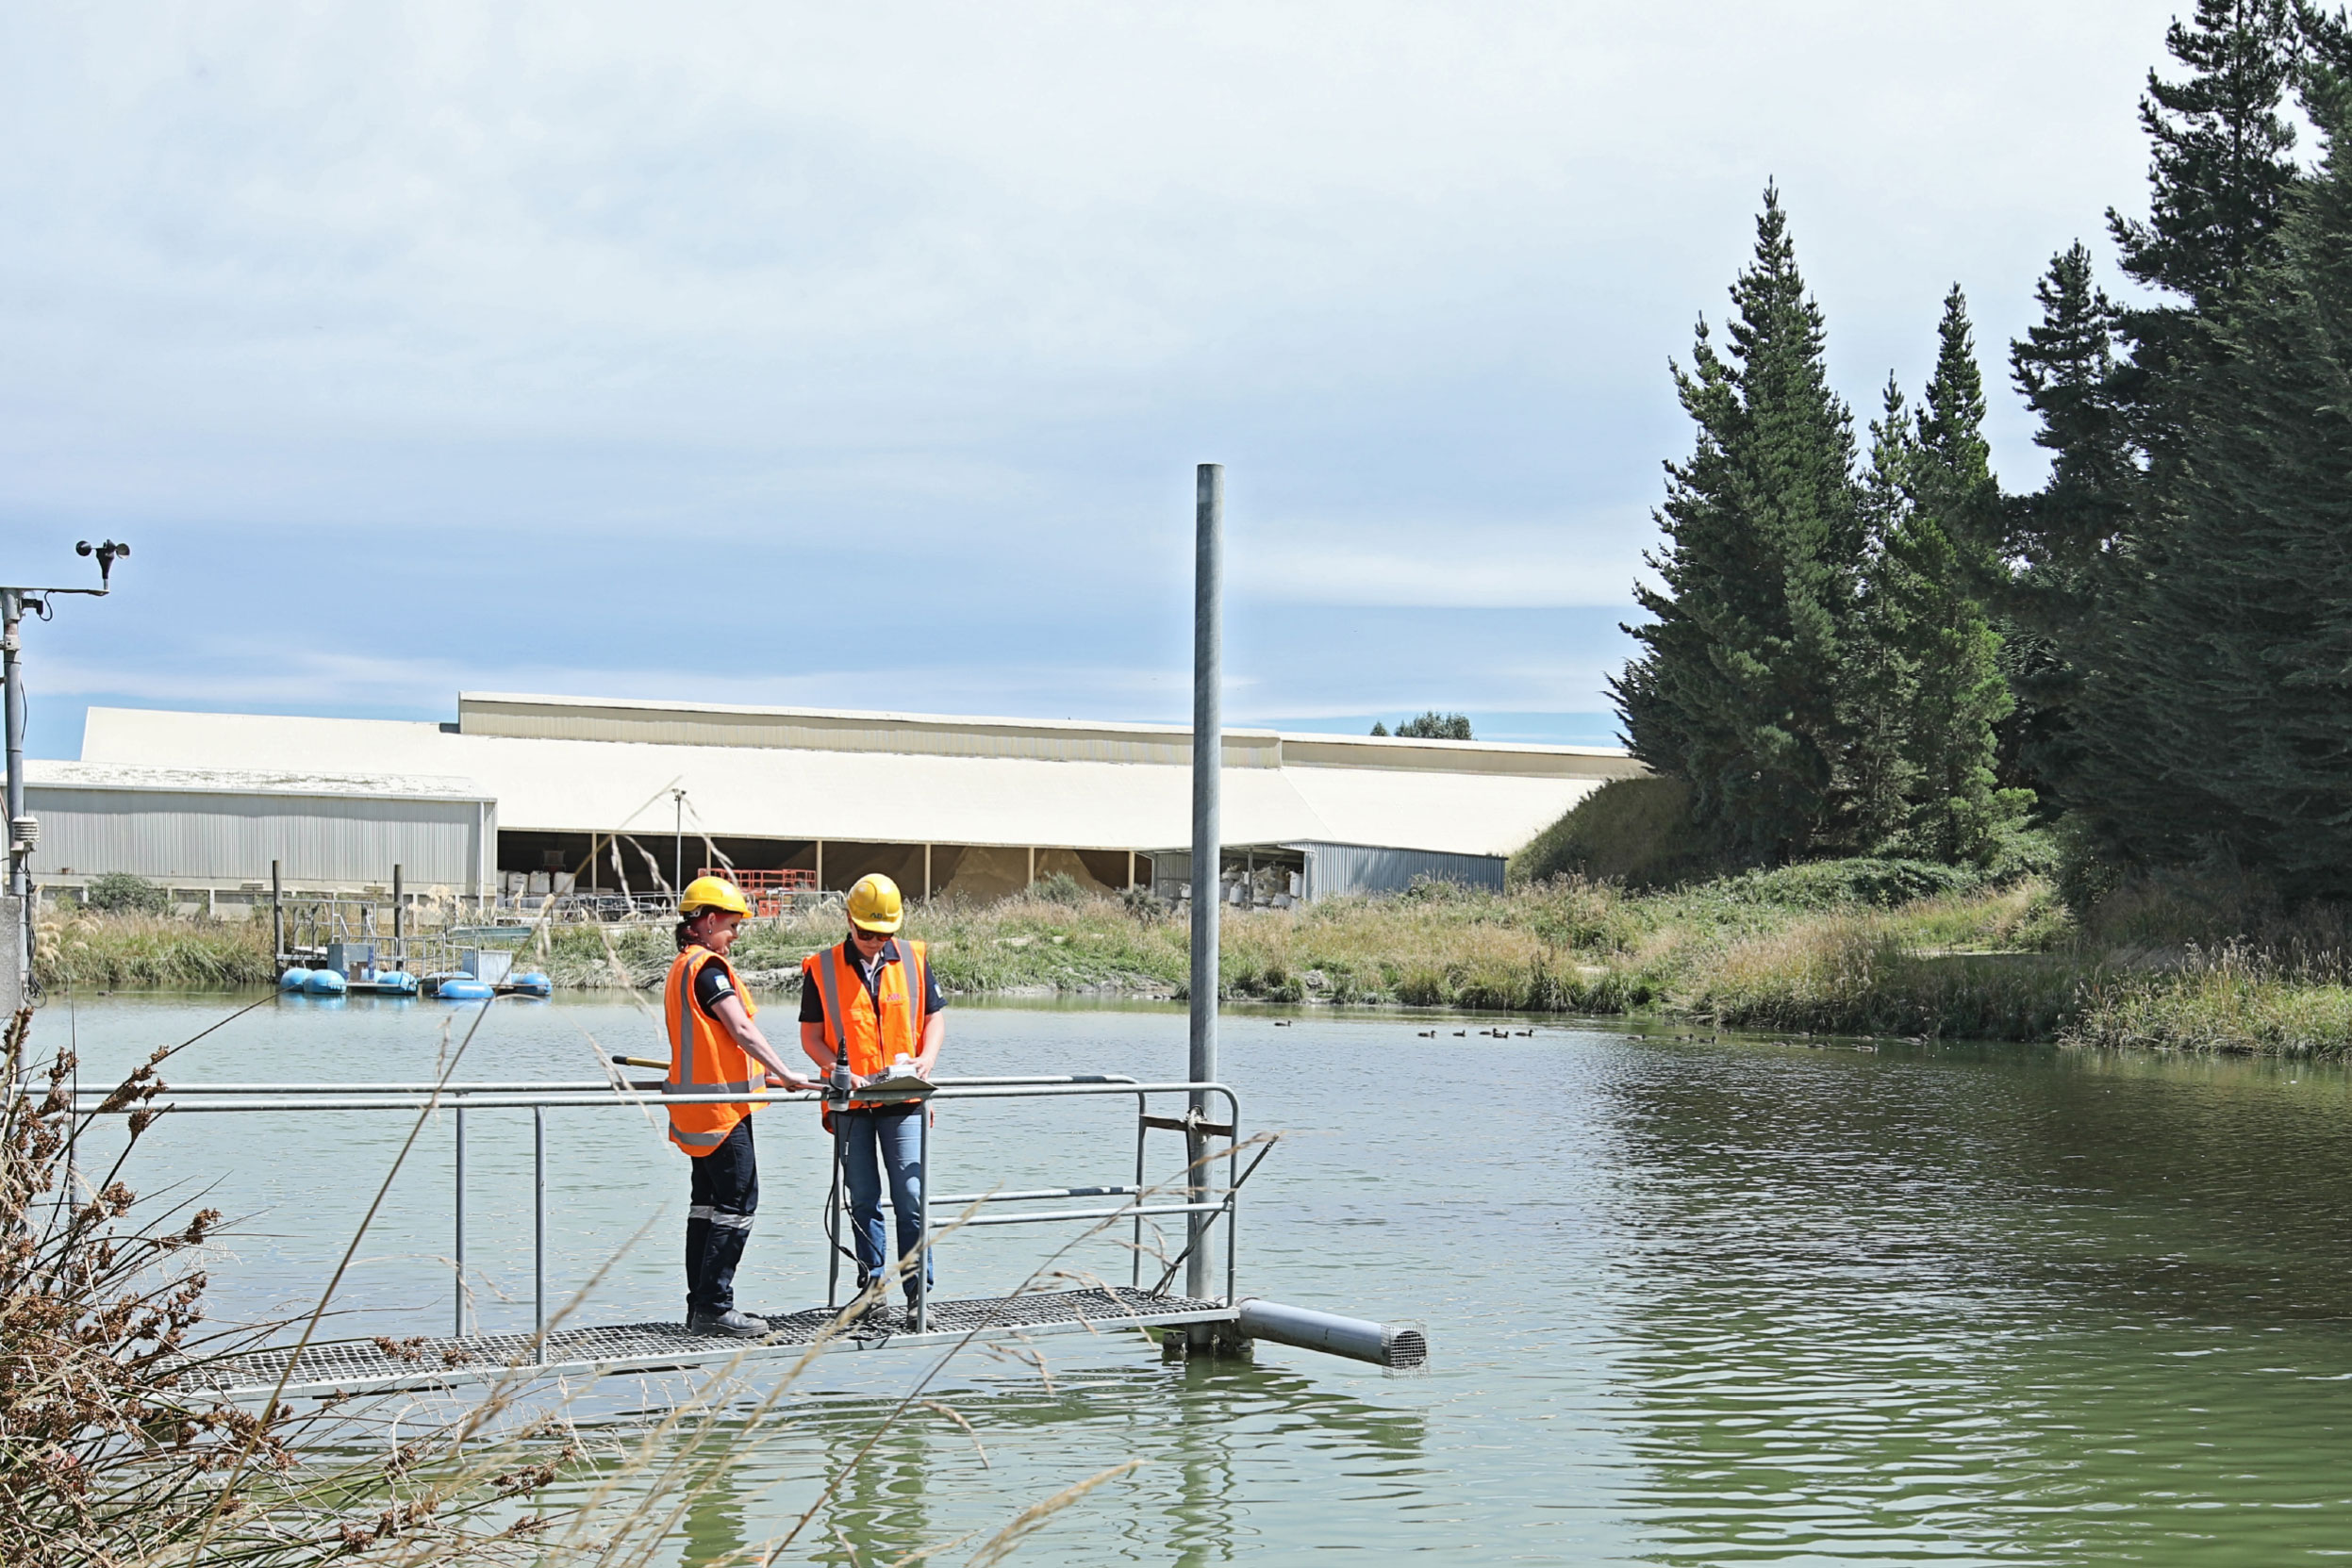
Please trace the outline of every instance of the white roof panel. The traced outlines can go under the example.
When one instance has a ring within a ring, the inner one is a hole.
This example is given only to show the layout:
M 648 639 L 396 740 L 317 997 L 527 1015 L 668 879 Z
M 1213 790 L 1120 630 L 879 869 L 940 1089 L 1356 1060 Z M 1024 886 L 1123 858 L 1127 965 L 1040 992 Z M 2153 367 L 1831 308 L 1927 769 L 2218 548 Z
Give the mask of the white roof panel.
M 721 836 L 1144 850 L 1184 842 L 1189 834 L 1189 768 L 1167 764 L 467 734 L 430 723 L 91 708 L 81 766 L 99 764 L 290 777 L 351 776 L 479 781 L 505 830 L 668 832 L 671 787 L 686 789 L 688 829 Z M 1597 784 L 1593 778 L 1447 771 L 1425 765 L 1408 770 L 1360 767 L 1228 767 L 1223 773 L 1223 837 L 1234 843 L 1308 839 L 1487 854 L 1511 852 Z

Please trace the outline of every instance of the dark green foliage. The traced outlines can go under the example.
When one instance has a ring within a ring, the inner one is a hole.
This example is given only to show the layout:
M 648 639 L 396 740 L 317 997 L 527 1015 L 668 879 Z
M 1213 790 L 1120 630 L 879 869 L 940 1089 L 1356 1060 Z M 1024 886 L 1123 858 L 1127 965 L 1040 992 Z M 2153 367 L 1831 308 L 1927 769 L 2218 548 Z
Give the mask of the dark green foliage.
M 1840 674 L 1848 748 L 1841 771 L 1841 805 L 1853 844 L 1871 848 L 1890 842 L 1906 827 L 1916 773 L 1907 755 L 1918 664 L 1910 648 L 1909 596 L 1903 590 L 1904 567 L 1889 548 L 1893 536 L 1904 527 L 1911 506 L 1907 488 L 1916 443 L 1910 412 L 1892 374 L 1882 393 L 1882 415 L 1870 425 L 1871 450 L 1861 486 L 1864 545 L 1857 615 L 1859 635 L 1851 639 Z
M 1728 354 L 1718 353 L 1703 318 L 1698 326 L 1691 370 L 1674 370 L 1679 398 L 1698 429 L 1691 457 L 1668 466 L 1667 500 L 1657 518 L 1668 542 L 1646 557 L 1665 586 L 1635 588 L 1650 623 L 1626 629 L 1645 649 L 1611 685 L 1633 753 L 1691 784 L 1693 819 L 1732 857 L 1759 863 L 1818 851 L 1834 840 L 1833 794 L 1843 734 L 1838 674 L 1853 618 L 1863 524 L 1851 472 L 1854 455 L 1849 413 L 1827 385 L 1822 316 L 1804 288 L 1776 190 L 1767 187 L 1752 262 L 1732 287 Z
M 2149 219 L 2142 223 L 2110 210 L 2109 221 L 2126 272 L 2142 282 L 2183 296 L 2194 307 L 2208 310 L 2228 299 L 2244 271 L 2264 256 L 2295 177 L 2290 156 L 2296 137 L 2281 109 L 2294 75 L 2303 34 L 2291 0 L 2198 0 L 2193 23 L 2173 22 L 2166 34 L 2166 49 L 2190 74 L 2179 82 L 2166 82 L 2151 70 L 2138 115 L 2152 146 Z
M 1717 869 L 1708 844 L 1690 820 L 1690 787 L 1678 778 L 1653 777 L 1605 782 L 1511 859 L 1509 876 L 1515 884 L 1565 875 L 1620 882 L 1635 889 L 1666 886 L 1713 874 Z
M 83 892 L 82 900 L 85 907 L 98 912 L 160 915 L 168 912 L 171 900 L 168 890 L 134 874 L 111 871 L 93 878 Z
M 1054 871 L 1031 883 L 1028 890 L 1031 896 L 1048 902 L 1068 905 L 1077 905 L 1088 901 L 1089 894 L 1073 877 L 1065 872 Z
M 2097 665 L 2098 600 L 2129 521 L 2142 476 L 2128 439 L 2118 384 L 2118 311 L 2095 284 L 2090 252 L 2079 241 L 2055 257 L 2036 290 L 2043 320 L 2011 346 L 2012 381 L 2039 421 L 2034 441 L 2050 454 L 2051 470 L 2042 490 L 2008 503 L 2005 549 L 2012 569 L 1993 598 L 2005 621 L 2004 671 L 2020 707 L 2008 731 L 2008 778 L 2032 787 L 2053 805 L 2076 770 L 2075 715 L 2086 671 Z
M 1369 733 L 1371 736 L 1383 737 L 1388 736 L 1389 733 L 1383 721 L 1376 720 Z
M 1984 861 L 2031 801 L 2029 791 L 1996 788 L 1994 725 L 2008 716 L 2013 703 L 1998 663 L 2000 642 L 1983 607 L 1983 595 L 2000 574 L 2001 503 L 1981 430 L 1985 408 L 1964 298 L 1957 285 L 1948 292 L 1939 333 L 1939 355 L 1916 423 L 1906 432 L 1893 403 L 1874 462 L 1874 491 L 1881 464 L 1892 470 L 1900 490 L 1874 569 L 1880 635 L 1895 650 L 1903 722 L 1896 730 L 1906 819 L 1897 840 L 1920 856 L 1944 862 Z
M 1401 721 L 1394 733 L 1399 737 L 1411 738 L 1469 740 L 1473 738 L 1471 724 L 1467 717 L 1459 713 L 1441 714 L 1428 710 L 1416 718 Z
M 2080 794 L 2099 836 L 2129 865 L 2185 865 L 2220 854 L 2274 880 L 2287 897 L 2352 896 L 2352 110 L 2340 89 L 2313 96 L 2327 144 L 2322 171 L 2293 200 L 2272 256 L 2251 271 L 2228 317 L 2209 322 L 2210 351 L 2181 385 L 2178 462 L 2162 519 L 2138 544 L 2136 579 L 2114 604 L 2113 655 L 2092 685 L 2097 718 L 2087 733 Z

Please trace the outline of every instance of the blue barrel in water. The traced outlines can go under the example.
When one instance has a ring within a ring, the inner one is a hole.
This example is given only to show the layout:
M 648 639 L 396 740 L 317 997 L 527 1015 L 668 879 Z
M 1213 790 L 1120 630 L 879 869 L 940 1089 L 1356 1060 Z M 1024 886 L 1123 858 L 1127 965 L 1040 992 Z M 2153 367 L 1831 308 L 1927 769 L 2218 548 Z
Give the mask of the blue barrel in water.
M 306 972 L 303 987 L 306 994 L 327 996 L 340 996 L 348 990 L 347 979 L 335 969 L 311 969 Z

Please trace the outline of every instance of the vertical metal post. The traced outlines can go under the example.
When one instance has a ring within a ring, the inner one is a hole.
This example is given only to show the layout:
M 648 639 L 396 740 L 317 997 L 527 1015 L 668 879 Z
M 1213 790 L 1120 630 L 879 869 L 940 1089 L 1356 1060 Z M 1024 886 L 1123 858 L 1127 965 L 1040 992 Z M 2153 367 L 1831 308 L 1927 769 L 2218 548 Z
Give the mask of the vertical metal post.
M 933 886 L 933 844 L 925 843 L 924 848 L 923 897 L 926 903 L 931 900 Z
M 1225 472 L 1218 463 L 1197 467 L 1194 685 L 1189 1002 L 1189 1082 L 1214 1081 L 1217 1074 L 1217 1037 L 1221 745 L 1221 549 Z M 1208 1286 L 1207 1231 L 1209 1216 L 1197 1213 L 1188 1215 L 1187 1296 L 1204 1298 Z M 1204 1202 L 1208 1175 L 1202 1159 L 1208 1143 L 1196 1127 L 1186 1134 L 1188 1203 Z M 1188 1098 L 1196 1121 L 1206 1114 L 1206 1095 L 1196 1087 Z
M 403 867 L 396 863 L 392 869 L 391 894 L 392 898 L 391 933 L 393 938 L 395 958 L 405 964 L 405 920 Z
M 673 797 L 673 891 L 682 892 L 685 885 L 683 875 L 683 808 L 684 791 L 672 788 L 671 792 Z
M 4 708 L 6 769 L 5 799 L 8 895 L 21 901 L 15 906 L 20 916 L 7 937 L 14 949 L 13 973 L 29 985 L 30 966 L 28 881 L 25 853 L 20 849 L 15 824 L 25 817 L 23 751 L 25 710 L 20 653 L 23 596 L 16 588 L 0 588 L 0 684 L 5 685 Z
M 534 1107 L 534 1238 L 536 1360 L 542 1364 L 547 1361 L 545 1339 L 546 1316 L 545 1225 L 545 1123 L 543 1107 Z
M 1136 1136 L 1135 1165 L 1135 1192 L 1133 1200 L 1138 1211 L 1133 1222 L 1133 1246 L 1131 1251 L 1131 1286 L 1140 1288 L 1140 1261 L 1144 1218 L 1140 1211 L 1145 1200 L 1146 1140 L 1149 1125 L 1144 1119 L 1149 1110 L 1146 1097 L 1139 1094 L 1137 1098 L 1138 1119 Z
M 460 1104 L 454 1113 L 455 1131 L 454 1257 L 455 1278 L 454 1335 L 463 1337 L 467 1330 L 466 1296 L 466 1187 L 465 1178 L 466 1132 L 465 1111 Z
M 841 1248 L 840 1240 L 844 1148 L 845 1106 L 836 1106 L 833 1117 L 833 1161 L 825 1228 L 828 1246 L 828 1311 L 836 1310 Z
M 281 862 L 273 858 L 271 868 L 272 889 L 272 914 L 274 964 L 283 966 L 286 956 L 284 933 L 283 890 Z
M 913 1279 L 914 1303 L 911 1330 L 919 1334 L 927 1331 L 928 1279 L 932 1264 L 928 1221 L 928 1202 L 933 1181 L 929 1157 L 931 1114 L 927 1105 L 921 1105 L 915 1113 L 919 1120 L 919 1195 L 918 1198 L 919 1253 Z

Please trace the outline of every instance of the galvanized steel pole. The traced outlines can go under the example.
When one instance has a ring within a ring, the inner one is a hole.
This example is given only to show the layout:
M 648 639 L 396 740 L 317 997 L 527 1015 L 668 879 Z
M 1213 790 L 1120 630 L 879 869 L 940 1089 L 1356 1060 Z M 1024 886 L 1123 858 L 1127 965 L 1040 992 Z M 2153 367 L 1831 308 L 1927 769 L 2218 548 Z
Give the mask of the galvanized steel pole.
M 1217 1058 L 1221 728 L 1221 539 L 1224 494 L 1222 465 L 1203 463 L 1197 468 L 1194 714 L 1192 740 L 1192 808 L 1188 1080 L 1195 1084 L 1217 1081 Z M 1190 1215 L 1184 1290 L 1193 1298 L 1203 1298 L 1208 1287 L 1207 1214 Z M 1208 1177 L 1205 1136 L 1196 1127 L 1186 1136 L 1189 1202 L 1204 1202 Z M 1196 1089 L 1188 1099 L 1195 1122 L 1206 1115 L 1206 1094 Z
M 0 682 L 4 682 L 6 768 L 5 803 L 8 848 L 8 893 L 19 901 L 14 907 L 17 917 L 8 938 L 14 948 L 13 974 L 30 989 L 29 912 L 24 901 L 29 892 L 26 855 L 19 840 L 18 824 L 25 818 L 23 750 L 25 714 L 20 654 L 20 637 L 24 601 L 20 589 L 0 587 Z M 19 999 L 9 998 L 11 1007 Z
M 544 1107 L 534 1107 L 534 1272 L 536 1361 L 543 1364 L 547 1359 L 545 1338 L 547 1329 L 546 1292 L 545 1127 Z
M 465 1336 L 467 1320 L 466 1306 L 466 1112 L 461 1104 L 455 1112 L 454 1209 L 454 1263 L 455 1283 L 454 1333 L 457 1338 Z

